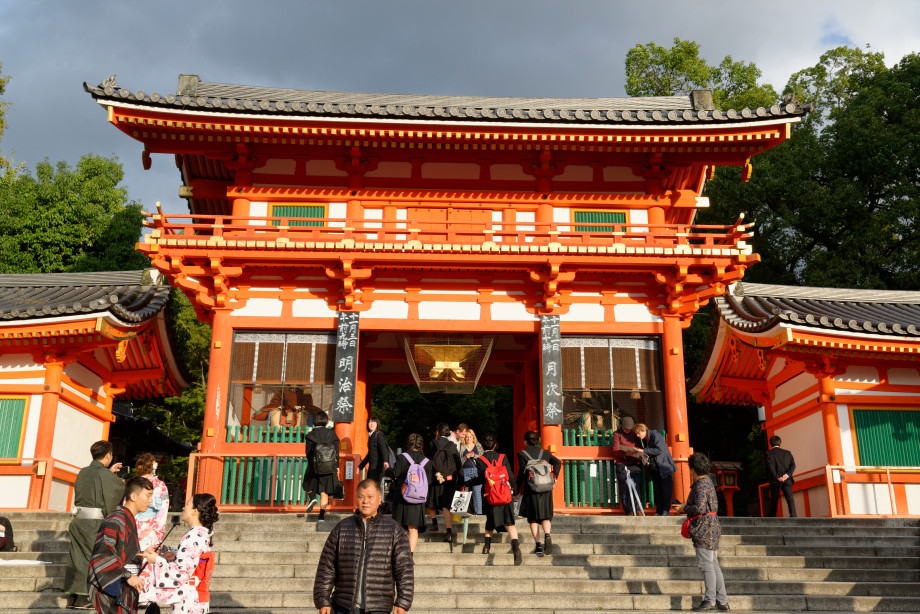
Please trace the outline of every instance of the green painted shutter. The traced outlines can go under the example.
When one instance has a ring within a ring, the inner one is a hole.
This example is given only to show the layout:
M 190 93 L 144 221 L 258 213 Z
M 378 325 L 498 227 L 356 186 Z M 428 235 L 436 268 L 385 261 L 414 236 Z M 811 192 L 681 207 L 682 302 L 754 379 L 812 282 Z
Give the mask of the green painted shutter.
M 325 217 L 325 207 L 322 205 L 274 205 L 272 208 L 272 217 L 291 218 L 308 218 L 312 217 L 321 218 Z M 289 222 L 289 226 L 323 226 L 324 222 L 321 220 L 314 221 L 304 220 L 296 220 Z M 273 220 L 273 225 L 280 225 L 280 220 Z
M 19 456 L 20 439 L 25 411 L 25 399 L 0 399 L 0 458 L 14 458 Z
M 858 448 L 860 465 L 869 466 L 920 466 L 920 410 L 887 411 L 883 410 L 853 410 L 853 416 Z
M 617 229 L 609 224 L 625 224 L 626 220 L 626 214 L 622 212 L 596 211 L 575 211 L 574 218 L 575 223 L 589 223 L 592 225 L 575 226 L 575 232 L 613 232 Z M 621 227 L 618 230 L 622 231 L 626 229 Z M 609 225 L 597 225 L 599 224 L 607 224 Z

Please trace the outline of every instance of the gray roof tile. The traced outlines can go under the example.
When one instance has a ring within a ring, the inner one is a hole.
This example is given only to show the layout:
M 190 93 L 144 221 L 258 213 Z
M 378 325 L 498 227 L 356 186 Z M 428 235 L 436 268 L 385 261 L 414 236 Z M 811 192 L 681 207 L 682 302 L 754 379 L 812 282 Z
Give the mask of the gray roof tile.
M 764 108 L 721 111 L 705 107 L 707 97 L 698 95 L 624 98 L 527 98 L 353 93 L 286 89 L 202 82 L 195 76 L 180 75 L 180 94 L 147 93 L 118 87 L 114 75 L 96 86 L 84 85 L 84 89 L 98 100 L 117 101 L 159 108 L 186 108 L 204 111 L 278 116 L 353 117 L 357 116 L 430 121 L 445 119 L 452 121 L 498 121 L 524 123 L 562 123 L 613 124 L 624 122 L 650 122 L 658 124 L 685 124 L 689 122 L 726 123 L 757 120 L 765 121 L 806 114 L 811 108 L 792 103 Z
M 84 314 L 110 313 L 124 322 L 139 323 L 154 318 L 165 305 L 169 294 L 169 287 L 150 270 L 120 272 L 0 275 L 0 325 L 10 322 Z

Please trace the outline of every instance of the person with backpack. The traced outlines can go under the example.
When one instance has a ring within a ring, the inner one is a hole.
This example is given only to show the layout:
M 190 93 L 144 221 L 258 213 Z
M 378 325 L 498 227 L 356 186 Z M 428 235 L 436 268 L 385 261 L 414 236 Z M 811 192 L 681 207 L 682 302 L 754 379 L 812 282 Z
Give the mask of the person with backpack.
M 148 552 L 144 557 L 153 574 L 152 586 L 141 596 L 141 601 L 146 600 L 157 606 L 149 606 L 145 614 L 152 614 L 160 611 L 159 605 L 170 605 L 172 614 L 206 614 L 209 610 L 210 595 L 208 588 L 214 560 L 211 551 L 214 524 L 220 519 L 215 497 L 207 492 L 194 495 L 183 508 L 180 520 L 190 528 L 181 539 L 177 550 L 167 550 L 160 552 Z
M 414 433 L 409 435 L 406 441 L 406 451 L 395 458 L 395 464 L 386 472 L 393 479 L 394 489 L 392 518 L 408 532 L 410 551 L 414 553 L 418 541 L 419 529 L 425 527 L 425 506 L 428 496 L 428 490 L 434 478 L 431 464 L 423 451 L 424 441 L 421 435 Z
M 363 469 L 368 466 L 366 478 L 373 479 L 380 483 L 385 471 L 390 467 L 390 450 L 385 437 L 380 430 L 380 419 L 372 415 L 368 420 L 367 427 L 369 432 L 368 437 L 368 452 L 359 465 L 359 469 Z
M 325 511 L 328 504 L 330 495 L 334 495 L 339 485 L 338 479 L 339 451 L 340 441 L 332 428 L 328 428 L 328 416 L 325 411 L 319 410 L 314 417 L 314 428 L 305 436 L 305 452 L 308 465 L 303 480 L 303 488 L 310 499 L 307 504 L 305 516 L 312 510 L 316 503 L 315 495 L 319 495 L 320 512 L 317 522 L 321 523 L 325 522 Z
M 556 477 L 560 474 L 562 467 L 561 461 L 546 450 L 541 449 L 539 435 L 531 430 L 526 432 L 524 438 L 526 447 L 517 453 L 519 471 L 517 475 L 517 489 L 522 498 L 520 513 L 527 518 L 535 544 L 534 554 L 539 557 L 554 552 L 551 537 L 551 523 L 553 516 L 553 506 L 552 491 Z M 544 541 L 542 545 L 539 539 L 539 531 L 541 524 L 544 532 Z
M 522 556 L 513 510 L 513 491 L 511 476 L 515 473 L 510 459 L 504 454 L 498 452 L 496 437 L 491 433 L 485 433 L 481 442 L 485 450 L 483 454 L 475 459 L 479 475 L 471 481 L 470 485 L 481 484 L 483 491 L 483 513 L 486 517 L 485 530 L 485 542 L 482 550 L 482 554 L 489 554 L 494 531 L 507 531 L 511 539 L 512 552 L 515 565 L 522 565 Z
M 463 477 L 460 458 L 457 447 L 454 442 L 449 439 L 451 432 L 449 426 L 445 423 L 440 423 L 437 428 L 438 438 L 432 443 L 430 461 L 432 467 L 433 479 L 429 486 L 428 507 L 433 510 L 433 526 L 437 531 L 437 513 L 443 513 L 445 528 L 445 537 L 444 541 L 449 542 L 453 540 L 451 507 L 455 491 L 463 487 Z

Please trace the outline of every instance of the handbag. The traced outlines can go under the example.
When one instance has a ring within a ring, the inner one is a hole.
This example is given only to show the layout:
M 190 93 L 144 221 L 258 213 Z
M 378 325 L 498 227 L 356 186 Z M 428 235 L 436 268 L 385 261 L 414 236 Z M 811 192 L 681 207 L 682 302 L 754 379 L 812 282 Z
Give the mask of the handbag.
M 715 515 L 717 512 L 709 512 L 705 514 L 702 514 L 687 518 L 683 522 L 681 526 L 681 536 L 685 538 L 690 539 L 690 525 L 692 521 L 698 518 L 703 515 Z
M 472 495 L 472 491 L 454 491 L 450 512 L 455 515 L 467 514 Z

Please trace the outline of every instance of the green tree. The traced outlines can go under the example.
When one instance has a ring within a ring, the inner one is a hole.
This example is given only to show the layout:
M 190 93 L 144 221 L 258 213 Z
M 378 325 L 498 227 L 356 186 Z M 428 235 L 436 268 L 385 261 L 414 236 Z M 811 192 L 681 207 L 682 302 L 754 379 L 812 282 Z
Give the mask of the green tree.
M 763 73 L 755 64 L 732 60 L 732 56 L 725 56 L 718 66 L 712 66 L 699 56 L 699 43 L 675 38 L 673 46 L 669 49 L 652 42 L 635 46 L 626 53 L 626 93 L 630 96 L 654 96 L 687 95 L 693 90 L 702 89 L 712 90 L 714 106 L 720 109 L 770 107 L 779 98 L 770 84 L 757 84 Z
M 0 177 L 0 273 L 24 273 L 142 269 L 148 265 L 148 259 L 133 249 L 141 233 L 143 218 L 140 204 L 128 200 L 127 188 L 119 185 L 123 178 L 123 170 L 117 158 L 105 158 L 90 154 L 82 157 L 73 169 L 63 161 L 53 165 L 47 160 L 38 164 L 34 175 L 21 168 L 6 167 Z
M 1 142 L 5 126 L 5 112 L 8 107 L 8 103 L 0 102 L 0 140 Z M 0 62 L 0 97 L 5 93 L 5 87 L 9 80 L 9 77 L 4 77 L 2 74 L 2 62 Z M 0 168 L 2 168 L 9 165 L 9 164 L 0 152 Z

